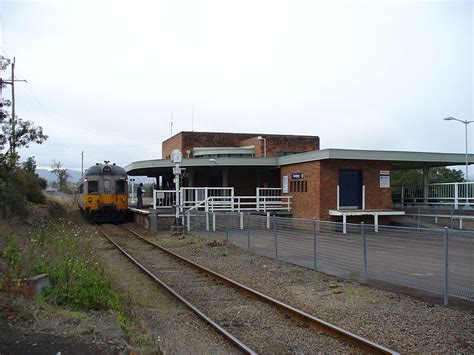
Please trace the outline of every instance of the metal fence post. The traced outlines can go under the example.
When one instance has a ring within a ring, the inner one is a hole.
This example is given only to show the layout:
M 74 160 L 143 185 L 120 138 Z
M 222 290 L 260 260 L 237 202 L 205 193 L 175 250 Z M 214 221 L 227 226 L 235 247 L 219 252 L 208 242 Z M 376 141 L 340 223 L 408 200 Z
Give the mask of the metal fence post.
M 190 214 L 188 211 L 187 216 L 187 231 L 190 232 L 191 230 Z
M 215 232 L 216 230 L 216 214 L 214 213 L 212 213 L 212 231 Z
M 454 210 L 452 205 L 451 207 L 451 211 L 450 224 L 450 228 L 453 229 L 453 220 Z
M 276 219 L 274 214 L 273 217 L 273 221 L 274 237 L 274 241 L 275 255 L 275 259 L 279 260 L 278 259 L 278 247 L 277 238 L 277 234 Z
M 449 291 L 448 278 L 449 269 L 448 254 L 448 229 L 445 225 L 444 232 L 444 283 L 444 306 L 448 305 L 448 295 Z
M 418 205 L 418 220 L 417 227 L 420 228 L 420 221 L 421 215 L 420 217 L 421 213 L 421 207 L 422 206 Z
M 248 225 L 248 236 L 247 240 L 248 238 L 247 245 L 247 250 L 250 251 L 250 232 L 251 234 L 250 229 L 251 225 L 250 224 L 250 213 L 248 213 L 247 223 Z
M 363 245 L 364 265 L 364 277 L 362 281 L 363 283 L 367 283 L 368 279 L 368 272 L 367 253 L 367 248 L 366 235 L 364 226 L 364 222 L 361 222 L 361 230 Z
M 313 218 L 312 230 L 313 236 L 313 250 L 314 266 L 314 270 L 317 270 L 317 235 L 316 224 L 316 220 L 317 219 Z
M 210 213 L 208 212 L 207 211 L 206 221 L 207 223 L 206 228 L 207 226 L 208 235 L 208 239 L 210 239 L 211 234 L 211 230 L 209 226 L 209 217 Z
M 228 224 L 228 215 L 226 212 L 225 216 L 226 232 L 226 239 L 228 242 L 229 237 Z

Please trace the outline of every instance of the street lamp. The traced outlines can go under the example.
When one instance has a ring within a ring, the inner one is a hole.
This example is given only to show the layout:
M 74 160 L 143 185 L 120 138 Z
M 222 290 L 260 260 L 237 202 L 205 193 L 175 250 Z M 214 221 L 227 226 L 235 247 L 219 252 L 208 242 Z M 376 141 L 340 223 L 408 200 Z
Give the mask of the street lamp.
M 443 119 L 446 121 L 457 121 L 463 123 L 465 126 L 465 160 L 466 178 L 467 183 L 469 179 L 468 166 L 468 137 L 467 130 L 468 124 L 472 123 L 473 121 L 463 120 L 465 121 L 452 117 L 447 117 Z M 469 207 L 469 189 L 466 185 L 466 202 L 465 207 Z
M 130 178 L 129 180 L 131 183 L 132 190 L 131 195 L 131 201 L 132 205 L 135 203 L 134 198 L 134 184 L 135 180 L 134 178 Z

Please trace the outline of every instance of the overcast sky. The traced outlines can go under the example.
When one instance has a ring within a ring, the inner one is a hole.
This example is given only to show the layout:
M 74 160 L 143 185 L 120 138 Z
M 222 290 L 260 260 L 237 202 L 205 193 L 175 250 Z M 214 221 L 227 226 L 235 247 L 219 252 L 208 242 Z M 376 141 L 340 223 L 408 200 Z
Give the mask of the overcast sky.
M 54 158 L 69 168 L 80 169 L 80 150 L 86 151 L 85 167 L 106 159 L 124 165 L 136 160 L 161 158 L 161 141 L 170 137 L 171 112 L 175 113 L 173 133 L 185 130 L 319 135 L 322 148 L 341 148 L 464 152 L 464 127 L 461 123 L 443 121 L 442 117 L 453 116 L 463 120 L 473 120 L 473 2 L 468 0 L 432 1 L 400 0 L 354 1 L 276 0 L 200 1 L 18 1 L 0 0 L 1 23 L 0 52 L 10 57 L 16 56 L 17 78 L 28 79 L 28 84 L 17 83 L 17 114 L 42 126 L 50 138 L 45 144 L 20 151 L 23 158 L 34 154 L 39 166 L 49 166 Z M 470 131 L 470 150 L 474 149 L 474 125 Z M 190 119 L 194 103 L 194 126 Z

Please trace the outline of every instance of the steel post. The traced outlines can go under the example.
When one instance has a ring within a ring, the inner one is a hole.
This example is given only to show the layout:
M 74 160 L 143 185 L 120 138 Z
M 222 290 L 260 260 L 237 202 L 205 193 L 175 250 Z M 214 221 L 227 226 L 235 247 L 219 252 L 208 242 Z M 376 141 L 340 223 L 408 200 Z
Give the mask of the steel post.
M 276 219 L 274 214 L 273 218 L 273 222 L 274 236 L 274 241 L 275 255 L 275 259 L 279 260 L 278 259 L 278 247 L 277 238 L 277 234 Z
M 316 223 L 316 219 L 313 219 L 312 229 L 313 239 L 313 252 L 314 266 L 314 270 L 317 270 L 317 232 Z
M 448 294 L 449 290 L 448 277 L 449 270 L 448 249 L 448 229 L 445 225 L 444 232 L 444 293 L 443 291 L 444 297 L 444 306 L 448 305 Z
M 362 282 L 365 283 L 367 283 L 368 279 L 368 270 L 367 251 L 367 245 L 366 238 L 365 227 L 364 222 L 361 222 L 361 230 L 363 245 L 364 266 L 364 277 Z
M 228 242 L 229 237 L 228 222 L 228 215 L 226 212 L 225 216 L 226 232 L 226 239 Z
M 250 222 L 250 213 L 248 213 L 247 222 L 248 236 L 247 240 L 248 238 L 247 245 L 247 250 L 250 251 L 250 232 L 251 234 L 250 227 L 251 227 Z

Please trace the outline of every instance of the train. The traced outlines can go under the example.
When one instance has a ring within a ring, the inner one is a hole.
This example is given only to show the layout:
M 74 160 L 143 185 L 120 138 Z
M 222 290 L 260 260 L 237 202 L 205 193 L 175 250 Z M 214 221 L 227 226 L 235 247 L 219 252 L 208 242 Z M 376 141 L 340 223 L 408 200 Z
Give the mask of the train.
M 99 163 L 87 169 L 79 181 L 77 187 L 75 197 L 81 211 L 85 215 L 94 222 L 111 223 L 125 221 L 128 215 L 128 184 L 127 173 L 122 167 L 118 166 L 114 163 L 112 164 L 108 161 L 104 161 L 104 164 Z

